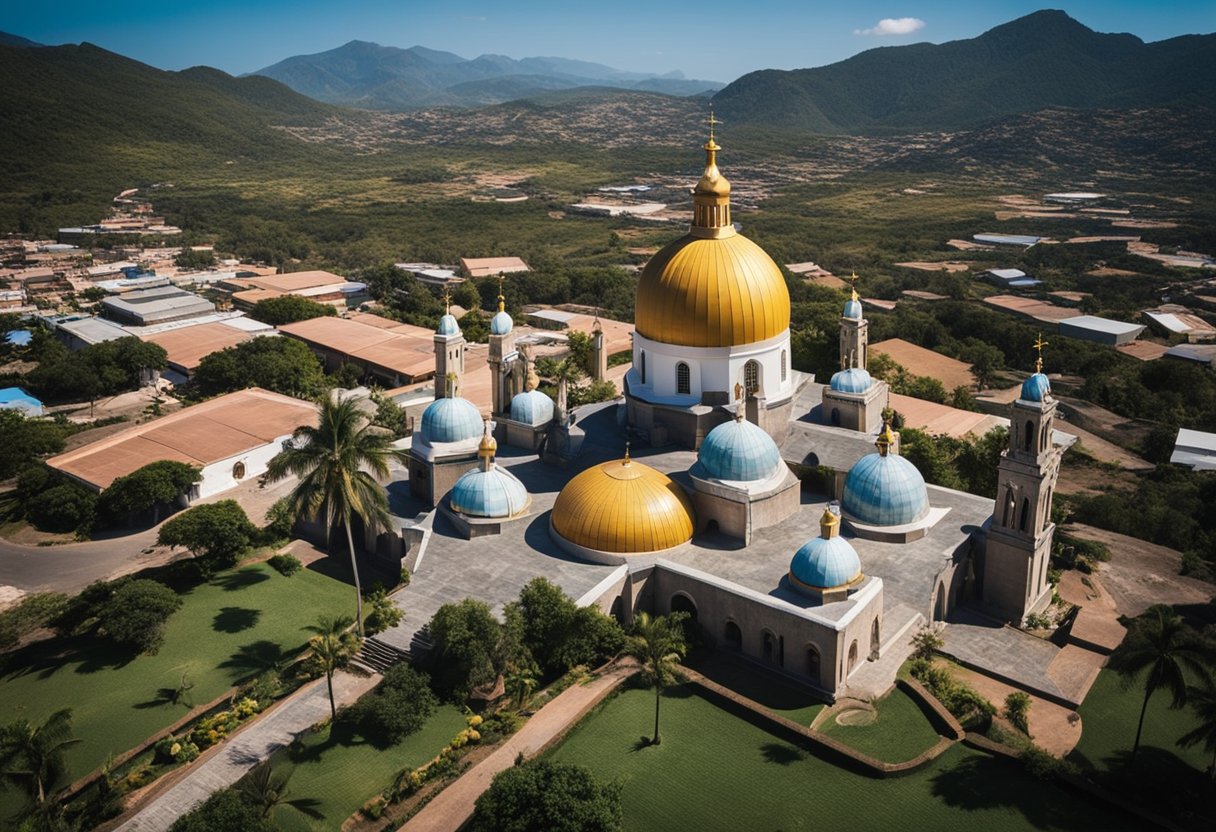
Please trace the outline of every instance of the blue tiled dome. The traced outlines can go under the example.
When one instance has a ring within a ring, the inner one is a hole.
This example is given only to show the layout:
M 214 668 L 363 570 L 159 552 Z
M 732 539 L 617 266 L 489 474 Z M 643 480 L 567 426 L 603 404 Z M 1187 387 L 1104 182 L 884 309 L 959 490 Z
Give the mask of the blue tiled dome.
M 513 328 L 513 322 L 511 316 L 504 310 L 500 309 L 492 318 L 490 324 L 490 328 L 491 334 L 500 336 L 509 334 Z
M 845 586 L 861 576 L 860 558 L 852 545 L 840 536 L 820 537 L 811 539 L 798 549 L 791 561 L 790 574 L 803 584 L 816 589 L 829 589 Z
M 837 392 L 850 393 L 864 393 L 872 386 L 873 381 L 867 370 L 859 368 L 851 368 L 834 373 L 830 381 L 830 389 Z
M 422 440 L 428 443 L 442 442 L 447 443 L 464 441 L 476 438 L 482 434 L 483 428 L 482 419 L 476 407 L 465 399 L 457 397 L 436 399 L 423 412 L 419 433 Z
M 511 517 L 523 511 L 528 506 L 529 496 L 523 484 L 509 471 L 492 464 L 487 470 L 477 468 L 464 473 L 457 481 L 450 493 L 450 502 L 453 510 L 469 516 L 493 518 Z
M 1040 402 L 1046 400 L 1051 391 L 1050 384 L 1047 376 L 1040 372 L 1036 372 L 1025 380 L 1022 386 L 1020 398 L 1027 401 Z
M 862 317 L 862 306 L 859 300 L 854 298 L 846 302 L 843 312 L 843 317 L 854 320 L 860 320 Z
M 515 421 L 534 426 L 542 425 L 552 421 L 554 414 L 554 402 L 549 396 L 538 390 L 534 389 L 518 393 L 512 398 L 510 408 L 510 418 Z
M 928 513 L 929 505 L 925 483 L 921 474 L 911 462 L 895 453 L 874 453 L 861 458 L 849 471 L 843 492 L 843 505 L 846 512 L 863 524 L 882 526 L 904 525 L 921 519 Z
M 736 419 L 717 426 L 704 438 L 698 454 L 698 460 L 710 478 L 730 481 L 757 481 L 769 477 L 783 464 L 777 445 L 768 433 L 748 420 Z
M 459 335 L 461 331 L 455 317 L 449 313 L 441 317 L 437 330 L 437 334 L 448 336 Z

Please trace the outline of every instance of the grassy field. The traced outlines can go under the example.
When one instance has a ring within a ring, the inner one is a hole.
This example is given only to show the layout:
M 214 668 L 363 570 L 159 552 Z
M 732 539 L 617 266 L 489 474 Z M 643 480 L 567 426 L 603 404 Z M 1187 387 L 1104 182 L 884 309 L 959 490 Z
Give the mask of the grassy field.
M 290 773 L 289 790 L 291 799 L 307 797 L 319 801 L 313 808 L 321 814 L 321 818 L 312 818 L 291 807 L 278 807 L 273 820 L 285 832 L 338 829 L 347 817 L 387 785 L 399 770 L 420 765 L 431 758 L 465 727 L 464 717 L 456 707 L 446 705 L 439 708 L 420 730 L 397 745 L 381 750 L 345 726 L 339 725 L 332 734 L 327 732 L 310 736 L 304 740 L 300 748 L 283 749 L 270 759 L 276 772 Z
M 834 717 L 823 720 L 819 730 L 857 750 L 881 760 L 894 763 L 910 760 L 934 745 L 940 738 L 915 701 L 900 689 L 896 689 L 881 700 L 874 703 L 877 710 L 874 720 L 866 724 L 842 725 Z
M 263 563 L 225 572 L 183 594 L 184 606 L 168 621 L 163 646 L 155 656 L 134 656 L 131 652 L 94 638 L 55 639 L 32 645 L 7 657 L 0 674 L 0 701 L 5 702 L 4 722 L 25 718 L 35 723 L 60 708 L 73 709 L 74 732 L 82 741 L 70 749 L 67 756 L 73 779 L 103 764 L 108 754 L 119 754 L 185 714 L 187 707 L 166 703 L 157 690 L 178 687 L 184 673 L 194 686 L 189 695 L 196 705 L 214 699 L 239 680 L 297 653 L 308 640 L 303 628 L 325 612 L 345 612 L 354 592 L 349 586 L 307 569 L 287 579 Z
M 709 679 L 755 701 L 777 714 L 802 725 L 809 726 L 825 706 L 818 698 L 804 689 L 787 682 L 774 674 L 760 673 L 754 668 L 717 653 L 711 653 L 698 657 L 690 666 Z
M 1069 795 L 1049 783 L 1034 780 L 1007 763 L 957 745 L 928 767 L 905 778 L 878 780 L 856 775 L 827 763 L 718 708 L 687 690 L 677 687 L 664 701 L 662 746 L 642 748 L 637 739 L 647 731 L 653 705 L 647 691 L 627 691 L 613 699 L 578 726 L 553 755 L 557 761 L 587 766 L 598 778 L 622 780 L 626 830 L 692 830 L 905 829 L 961 830 L 1088 829 L 1139 829 L 1130 819 Z

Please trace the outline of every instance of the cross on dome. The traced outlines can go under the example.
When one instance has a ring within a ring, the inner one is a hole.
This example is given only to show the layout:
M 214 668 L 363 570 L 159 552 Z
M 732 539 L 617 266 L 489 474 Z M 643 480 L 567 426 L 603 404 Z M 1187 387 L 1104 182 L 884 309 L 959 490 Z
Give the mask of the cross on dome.
M 1038 353 L 1036 361 L 1036 372 L 1041 374 L 1043 365 L 1042 352 L 1043 347 L 1048 345 L 1048 342 L 1043 341 L 1041 332 L 1039 333 L 1033 345 Z

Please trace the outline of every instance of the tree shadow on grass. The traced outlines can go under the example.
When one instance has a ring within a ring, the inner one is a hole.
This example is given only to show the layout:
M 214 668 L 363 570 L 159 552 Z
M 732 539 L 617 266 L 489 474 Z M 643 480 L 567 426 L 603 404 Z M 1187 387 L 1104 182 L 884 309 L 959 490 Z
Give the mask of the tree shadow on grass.
M 0 667 L 0 677 L 15 678 L 31 674 L 42 680 L 49 679 L 62 670 L 72 668 L 74 672 L 84 674 L 120 668 L 128 664 L 140 655 L 134 648 L 116 644 L 105 639 L 90 635 L 84 635 L 33 643 L 7 656 Z
M 234 571 L 224 573 L 212 579 L 210 583 L 227 591 L 239 591 L 266 581 L 271 577 L 266 572 L 255 567 L 250 567 Z
M 288 748 L 288 758 L 295 765 L 317 762 L 330 750 L 337 747 L 352 747 L 371 744 L 370 740 L 361 733 L 358 724 L 342 719 L 340 714 L 339 720 L 332 724 L 324 741 L 315 743 L 293 742 Z
M 764 744 L 761 748 L 762 754 L 766 762 L 787 766 L 806 758 L 805 752 L 784 743 L 770 742 Z
M 235 633 L 254 627 L 258 623 L 261 613 L 258 609 L 239 607 L 223 607 L 214 617 L 212 629 L 218 632 Z
M 1136 759 L 1132 761 L 1130 748 L 1118 751 L 1103 760 L 1105 772 L 1098 776 L 1099 781 L 1110 790 L 1134 800 L 1137 804 L 1170 818 L 1193 817 L 1207 817 L 1208 821 L 1198 824 L 1199 828 L 1216 828 L 1216 792 L 1205 772 L 1201 772 L 1169 749 L 1142 744 Z
M 219 664 L 219 668 L 234 671 L 233 678 L 240 678 L 251 674 L 280 668 L 299 653 L 299 649 L 285 649 L 278 643 L 263 639 L 240 646 L 230 657 Z
M 1100 828 L 1102 818 L 1092 815 L 1096 805 L 1078 800 L 1065 800 L 1057 788 L 1046 782 L 1033 779 L 1014 762 L 976 755 L 967 757 L 934 775 L 930 780 L 930 793 L 948 806 L 970 812 L 1003 807 L 1017 809 L 1033 828 L 1083 829 Z

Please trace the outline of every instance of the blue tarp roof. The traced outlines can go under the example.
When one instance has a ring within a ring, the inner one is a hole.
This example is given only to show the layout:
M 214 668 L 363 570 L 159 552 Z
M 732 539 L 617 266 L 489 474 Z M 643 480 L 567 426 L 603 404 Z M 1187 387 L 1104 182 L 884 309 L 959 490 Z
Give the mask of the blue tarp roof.
M 30 395 L 20 387 L 0 388 L 0 405 L 8 404 L 14 402 L 22 402 L 31 406 L 42 407 L 41 401 Z

